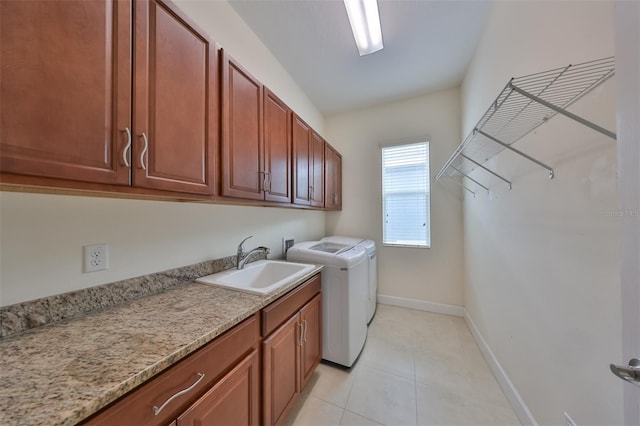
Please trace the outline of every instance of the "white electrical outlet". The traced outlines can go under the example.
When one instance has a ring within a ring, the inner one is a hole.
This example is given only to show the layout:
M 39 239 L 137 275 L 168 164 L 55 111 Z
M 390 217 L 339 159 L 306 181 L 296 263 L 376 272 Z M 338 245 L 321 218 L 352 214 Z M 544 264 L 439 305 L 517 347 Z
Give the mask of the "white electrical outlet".
M 576 424 L 571 418 L 568 414 L 568 413 L 565 412 L 564 414 L 565 420 L 564 425 L 567 426 L 577 426 Z
M 84 271 L 85 273 L 98 271 L 108 269 L 108 244 L 105 243 L 101 244 L 83 246 L 84 256 L 83 255 L 84 265 Z

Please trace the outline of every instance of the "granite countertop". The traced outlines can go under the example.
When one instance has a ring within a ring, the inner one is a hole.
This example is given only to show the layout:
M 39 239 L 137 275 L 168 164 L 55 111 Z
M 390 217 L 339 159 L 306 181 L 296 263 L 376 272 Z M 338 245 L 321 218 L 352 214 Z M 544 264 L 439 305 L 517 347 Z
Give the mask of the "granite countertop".
M 80 317 L 29 330 L 0 342 L 0 425 L 76 424 L 185 357 L 320 271 L 322 267 L 317 267 L 310 273 L 273 293 L 263 296 L 193 282 L 176 286 L 161 293 L 145 297 Z

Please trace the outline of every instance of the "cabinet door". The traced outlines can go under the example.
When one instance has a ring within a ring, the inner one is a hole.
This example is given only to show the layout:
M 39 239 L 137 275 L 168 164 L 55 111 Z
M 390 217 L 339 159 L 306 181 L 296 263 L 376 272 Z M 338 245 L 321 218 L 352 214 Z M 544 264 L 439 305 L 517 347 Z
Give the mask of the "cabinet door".
M 324 190 L 325 194 L 325 208 L 336 210 L 340 210 L 342 202 L 341 193 L 341 178 L 342 158 L 340 154 L 327 143 L 325 146 L 325 186 Z
M 322 357 L 322 301 L 321 294 L 319 294 L 304 306 L 300 312 L 300 318 L 303 328 L 303 344 L 301 348 L 301 390 L 311 377 Z
M 300 349 L 302 342 L 302 326 L 299 321 L 300 315 L 296 314 L 263 342 L 263 423 L 270 425 L 275 425 L 282 419 L 283 415 L 295 400 L 300 391 L 299 373 L 300 369 Z
M 222 195 L 226 196 L 260 200 L 264 199 L 263 189 L 264 171 L 262 167 L 263 161 L 262 127 L 263 101 L 263 85 L 223 51 L 223 96 L 222 125 L 223 133 L 221 146 L 222 150 Z
M 291 110 L 266 87 L 264 93 L 264 170 L 267 174 L 266 179 L 265 200 L 291 203 Z
M 293 155 L 293 203 L 303 205 L 310 205 L 310 187 L 311 183 L 309 179 L 310 173 L 310 139 L 311 129 L 301 118 L 294 114 L 293 116 L 292 131 Z
M 335 155 L 334 151 L 329 144 L 325 144 L 325 180 L 324 193 L 325 197 L 324 204 L 325 208 L 330 209 L 334 209 L 336 204 L 335 199 Z
M 174 6 L 161 0 L 135 1 L 135 55 L 134 68 L 135 74 L 133 168 L 135 186 L 194 193 L 214 194 L 214 169 L 218 127 L 217 120 L 217 90 L 216 86 L 217 48 L 207 35 L 193 24 Z
M 259 425 L 259 362 L 258 351 L 255 350 L 230 372 L 221 379 L 218 383 L 178 418 L 176 426 L 218 425 L 233 426 Z
M 324 207 L 324 153 L 325 141 L 316 133 L 312 131 L 311 138 L 311 145 L 310 149 L 311 153 L 310 164 L 310 169 L 311 191 L 310 202 L 311 206 Z
M 128 139 L 124 129 L 131 130 L 131 2 L 126 0 L 65 1 L 32 0 L 28 1 L 0 1 L 0 76 L 0 171 L 5 172 L 91 182 L 128 185 L 130 173 L 123 160 L 123 155 Z
M 334 183 L 335 196 L 335 203 L 334 207 L 337 211 L 342 209 L 342 155 L 336 151 L 335 153 L 334 162 L 335 184 Z

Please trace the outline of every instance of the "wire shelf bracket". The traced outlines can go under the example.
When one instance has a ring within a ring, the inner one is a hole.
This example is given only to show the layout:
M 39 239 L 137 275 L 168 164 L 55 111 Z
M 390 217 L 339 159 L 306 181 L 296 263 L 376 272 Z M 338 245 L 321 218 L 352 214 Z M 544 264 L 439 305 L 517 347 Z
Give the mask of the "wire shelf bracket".
M 516 142 L 558 114 L 569 118 L 615 140 L 617 137 L 615 133 L 566 110 L 568 107 L 608 79 L 615 75 L 615 62 L 613 57 L 605 58 L 510 79 L 498 96 L 489 107 L 471 132 L 455 150 L 436 176 L 436 181 L 444 176 L 449 177 L 464 176 L 487 191 L 488 187 L 473 179 L 469 175 L 478 168 L 505 182 L 510 190 L 513 182 L 486 166 L 487 161 L 505 149 L 521 156 L 543 168 L 548 169 L 550 179 L 554 177 L 554 168 L 511 146 Z

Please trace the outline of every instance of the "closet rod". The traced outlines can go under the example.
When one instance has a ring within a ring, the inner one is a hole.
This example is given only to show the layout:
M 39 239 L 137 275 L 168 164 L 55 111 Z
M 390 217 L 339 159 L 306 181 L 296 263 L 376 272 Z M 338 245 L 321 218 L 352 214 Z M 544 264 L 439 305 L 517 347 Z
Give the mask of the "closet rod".
M 522 95 L 553 110 L 574 120 L 584 125 L 609 137 L 615 140 L 618 138 L 615 133 L 608 130 L 570 112 L 566 110 L 548 102 L 534 95 L 529 93 L 510 83 L 510 88 Z
M 552 168 L 545 164 L 539 161 L 525 153 L 513 147 L 478 129 L 474 129 L 477 133 L 483 136 L 516 153 L 533 162 L 549 171 L 549 179 L 552 179 L 554 176 L 554 172 Z
M 455 171 L 471 180 L 471 181 L 475 183 L 484 189 L 488 192 L 489 192 L 489 188 L 483 185 L 476 180 L 464 173 L 454 166 L 451 166 Z
M 481 168 L 495 176 L 508 184 L 508 189 L 511 190 L 512 188 L 512 183 L 508 180 L 491 170 L 464 154 L 459 154 L 464 158 Z

